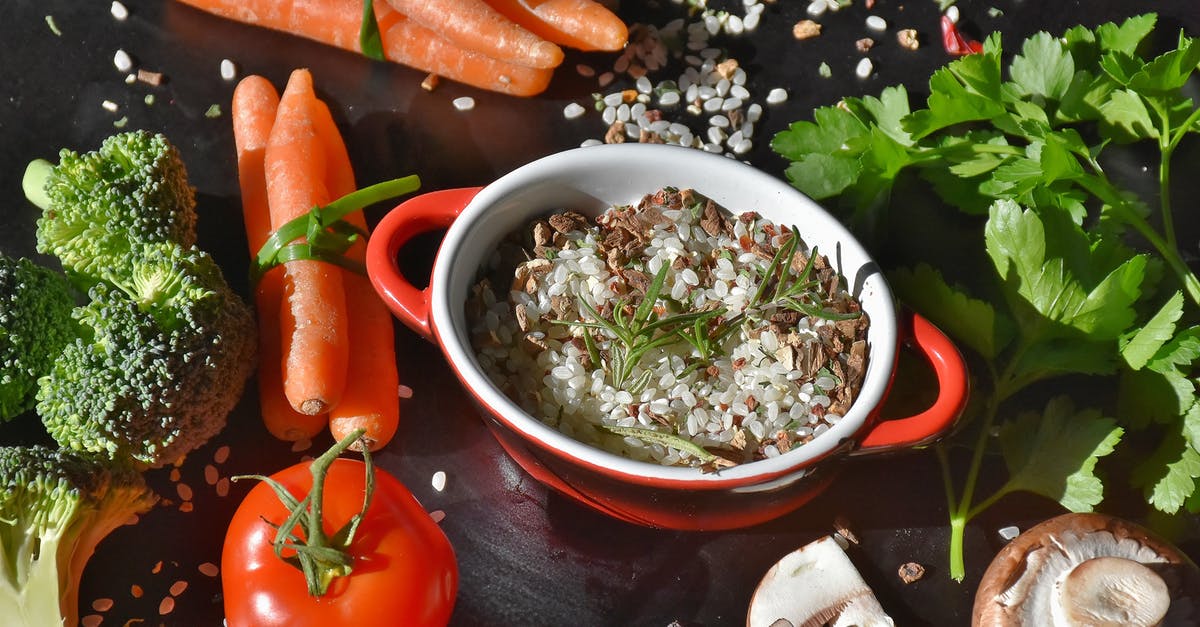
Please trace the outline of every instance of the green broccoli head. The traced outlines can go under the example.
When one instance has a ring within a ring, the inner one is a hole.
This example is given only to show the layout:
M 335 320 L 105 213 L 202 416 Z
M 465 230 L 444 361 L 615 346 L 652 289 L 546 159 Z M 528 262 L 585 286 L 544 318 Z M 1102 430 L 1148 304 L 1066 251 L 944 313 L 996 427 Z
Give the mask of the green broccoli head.
M 227 285 L 212 258 L 200 250 L 148 244 L 129 260 L 135 280 L 126 285 L 95 284 L 89 292 L 91 302 L 74 312 L 85 331 L 84 336 L 67 345 L 49 373 L 40 382 L 36 409 L 51 436 L 66 448 L 108 455 L 115 459 L 131 459 L 144 466 L 155 467 L 173 462 L 219 433 L 237 402 L 254 367 L 257 342 L 256 323 L 248 306 Z
M 41 446 L 0 447 L 0 542 L 4 584 L 0 589 L 0 614 L 8 626 L 77 625 L 79 583 L 85 566 L 98 544 L 114 530 L 152 507 L 157 498 L 137 471 L 99 458 Z
M 47 372 L 64 346 L 78 334 L 78 326 L 71 314 L 75 301 L 70 284 L 62 274 L 38 265 L 26 258 L 13 258 L 0 253 L 0 421 L 8 420 L 32 407 L 38 378 Z
M 65 149 L 60 152 L 58 165 L 48 167 L 44 161 L 31 164 L 24 182 L 26 195 L 44 210 L 37 224 L 37 245 L 39 252 L 55 255 L 61 260 L 64 268 L 88 282 L 114 266 L 139 242 L 172 242 L 188 247 L 195 243 L 196 214 L 194 189 L 189 184 L 185 167 L 176 148 L 163 135 L 140 131 L 129 131 L 108 137 L 97 150 L 82 154 Z

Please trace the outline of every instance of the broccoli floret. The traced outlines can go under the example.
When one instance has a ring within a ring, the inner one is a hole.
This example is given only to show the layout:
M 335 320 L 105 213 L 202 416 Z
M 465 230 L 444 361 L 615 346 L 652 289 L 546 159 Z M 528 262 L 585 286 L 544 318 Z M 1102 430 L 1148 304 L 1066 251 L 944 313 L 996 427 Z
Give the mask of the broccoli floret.
M 4 571 L 0 578 L 0 612 L 4 624 L 16 627 L 36 627 L 77 624 L 79 583 L 85 566 L 99 543 L 114 530 L 152 507 L 157 498 L 135 470 L 92 457 L 41 446 L 0 447 L 0 563 Z
M 131 268 L 129 284 L 98 283 L 89 291 L 90 303 L 76 310 L 75 315 L 84 328 L 83 336 L 67 346 L 41 383 L 37 395 L 37 411 L 51 436 L 64 447 L 132 460 L 150 468 L 173 462 L 216 435 L 224 426 L 227 416 L 239 400 L 255 364 L 257 329 L 251 310 L 226 284 L 217 265 L 207 254 L 195 248 L 183 249 L 173 245 L 144 245 L 126 262 Z
M 70 284 L 62 274 L 41 266 L 26 258 L 14 258 L 0 253 L 0 421 L 6 421 L 32 407 L 38 378 L 47 372 L 63 347 L 77 335 L 78 327 L 71 315 L 75 302 Z
M 44 210 L 37 223 L 37 251 L 57 256 L 67 271 L 84 283 L 122 267 L 119 262 L 138 244 L 149 242 L 173 242 L 188 248 L 195 243 L 195 191 L 188 183 L 186 169 L 176 148 L 162 135 L 139 130 L 116 134 L 104 140 L 98 150 L 81 154 L 65 149 L 61 151 L 56 166 L 40 160 L 30 164 L 23 183 L 27 197 Z

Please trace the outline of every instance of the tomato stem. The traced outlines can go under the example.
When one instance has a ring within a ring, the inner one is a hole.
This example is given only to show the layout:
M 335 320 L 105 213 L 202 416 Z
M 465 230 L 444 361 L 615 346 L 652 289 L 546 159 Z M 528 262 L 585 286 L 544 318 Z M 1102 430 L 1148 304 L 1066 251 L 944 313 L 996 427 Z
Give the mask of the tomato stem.
M 312 486 L 304 498 L 298 499 L 276 480 L 260 475 L 237 476 L 232 479 L 252 478 L 267 482 L 290 514 L 279 526 L 267 521 L 277 532 L 273 544 L 275 555 L 298 568 L 304 573 L 310 596 L 324 596 L 334 578 L 349 575 L 353 569 L 353 559 L 348 550 L 372 500 L 375 485 L 373 465 L 368 447 L 364 445 L 362 450 L 366 477 L 362 509 L 330 536 L 324 532 L 323 497 L 326 474 L 335 460 L 352 445 L 362 439 L 365 429 L 359 429 L 352 432 L 310 463 Z M 284 557 L 285 550 L 295 552 L 294 557 Z

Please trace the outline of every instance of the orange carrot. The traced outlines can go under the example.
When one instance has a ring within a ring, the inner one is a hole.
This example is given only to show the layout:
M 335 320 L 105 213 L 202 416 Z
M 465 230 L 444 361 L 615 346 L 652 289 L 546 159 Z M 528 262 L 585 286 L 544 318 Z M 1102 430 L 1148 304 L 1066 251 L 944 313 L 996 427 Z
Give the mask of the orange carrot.
M 264 167 L 265 150 L 277 110 L 279 98 L 275 88 L 264 77 L 251 75 L 240 81 L 234 91 L 231 107 L 244 221 L 252 261 L 271 233 Z M 283 390 L 281 334 L 279 323 L 279 313 L 282 294 L 282 268 L 276 268 L 263 276 L 256 287 L 255 294 L 259 333 L 259 361 L 257 375 L 261 412 L 264 425 L 273 436 L 286 441 L 310 439 L 320 433 L 328 423 L 324 415 L 312 416 L 295 411 L 288 401 Z
M 501 61 L 538 68 L 555 68 L 563 62 L 563 52 L 559 47 L 521 27 L 482 0 L 385 0 L 393 9 L 425 27 L 440 34 L 457 46 L 480 53 Z
M 339 402 L 345 385 L 349 346 L 345 302 L 341 269 L 331 264 L 313 260 L 295 260 L 284 264 L 283 283 L 285 301 L 280 310 L 284 391 L 291 405 L 299 412 L 312 415 L 325 413 Z M 299 69 L 292 72 L 283 94 L 265 152 L 265 171 L 272 228 L 277 229 L 289 221 L 305 214 L 313 207 L 326 205 L 331 200 L 325 185 L 325 154 L 311 119 L 309 103 L 313 97 L 312 76 L 307 70 Z
M 343 270 L 351 348 L 347 371 L 347 382 L 341 401 L 330 410 L 329 427 L 335 441 L 340 441 L 354 430 L 362 428 L 370 450 L 378 450 L 389 442 L 399 426 L 399 382 L 394 341 L 394 323 L 390 312 L 375 292 L 368 278 L 355 272 Z M 340 197 L 356 189 L 351 163 L 343 140 L 325 104 L 314 97 L 312 104 L 314 125 L 325 149 L 327 186 L 334 197 Z M 361 239 L 346 252 L 346 257 L 361 263 L 365 258 L 366 243 Z M 364 231 L 368 229 L 363 212 L 359 210 L 346 215 L 344 219 Z
M 529 31 L 549 41 L 565 46 L 586 51 L 619 51 L 627 44 L 628 30 L 624 22 L 610 10 L 593 0 L 486 0 L 488 4 L 507 17 Z
M 374 6 L 385 55 L 388 60 L 480 88 L 520 96 L 533 96 L 545 90 L 553 74 L 553 68 L 533 68 L 497 60 L 480 53 L 464 49 L 387 6 L 386 2 L 376 2 Z M 362 17 L 362 0 L 328 0 L 299 2 L 295 0 L 178 0 L 184 3 L 210 13 L 242 22 L 285 32 L 351 51 L 361 52 L 358 38 Z

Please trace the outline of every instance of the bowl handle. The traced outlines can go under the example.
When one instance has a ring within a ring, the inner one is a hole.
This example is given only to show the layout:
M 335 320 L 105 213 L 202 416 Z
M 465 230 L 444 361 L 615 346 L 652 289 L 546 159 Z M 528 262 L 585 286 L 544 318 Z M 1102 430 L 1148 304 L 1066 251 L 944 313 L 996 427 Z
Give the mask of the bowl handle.
M 916 313 L 908 313 L 903 321 L 905 343 L 917 350 L 927 359 L 938 382 L 938 396 L 930 407 L 914 416 L 879 421 L 861 441 L 861 445 L 853 454 L 877 453 L 918 446 L 929 443 L 950 429 L 965 407 L 968 396 L 968 372 L 963 357 L 950 339 L 930 321 Z
M 401 273 L 397 263 L 397 255 L 400 249 L 415 236 L 450 226 L 482 187 L 471 187 L 442 190 L 426 193 L 407 200 L 388 212 L 377 225 L 368 241 L 366 263 L 368 275 L 375 290 L 396 317 L 407 326 L 428 340 L 434 340 L 430 319 L 430 302 L 431 288 L 418 289 Z

